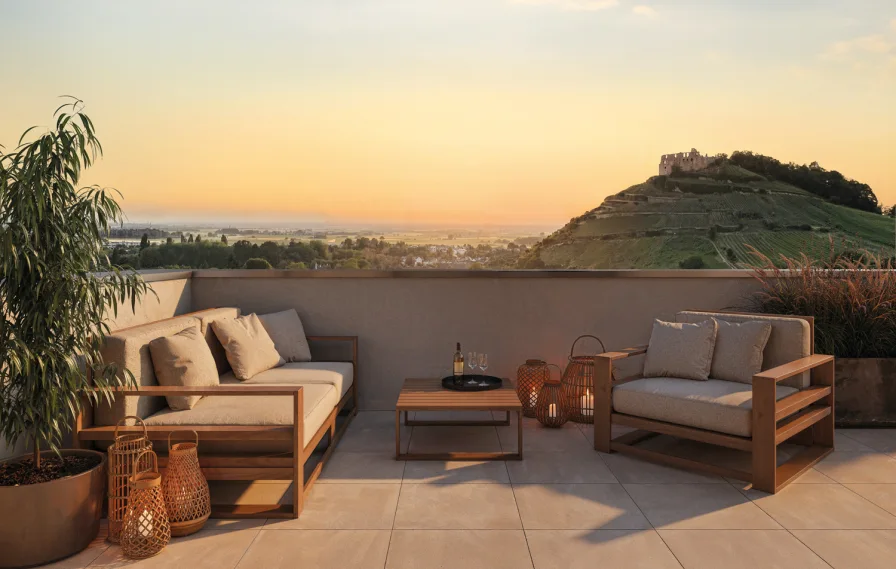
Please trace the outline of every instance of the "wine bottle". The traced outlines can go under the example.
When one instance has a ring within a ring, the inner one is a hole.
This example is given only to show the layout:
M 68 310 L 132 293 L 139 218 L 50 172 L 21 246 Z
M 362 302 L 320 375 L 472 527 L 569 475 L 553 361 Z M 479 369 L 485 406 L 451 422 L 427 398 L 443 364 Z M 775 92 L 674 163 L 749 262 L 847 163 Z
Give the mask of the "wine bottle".
M 453 376 L 462 376 L 464 372 L 464 357 L 462 352 L 460 343 L 458 342 L 456 347 L 456 351 L 453 358 Z

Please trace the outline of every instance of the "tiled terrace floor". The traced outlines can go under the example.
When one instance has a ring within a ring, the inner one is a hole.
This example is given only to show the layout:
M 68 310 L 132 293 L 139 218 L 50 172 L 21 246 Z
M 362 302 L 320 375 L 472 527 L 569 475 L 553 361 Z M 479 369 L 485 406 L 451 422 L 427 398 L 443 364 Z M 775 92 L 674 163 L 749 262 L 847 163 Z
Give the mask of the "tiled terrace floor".
M 131 563 L 100 539 L 84 553 L 55 565 L 66 568 L 116 566 L 212 568 L 417 569 L 506 569 L 683 568 L 690 569 L 785 568 L 888 569 L 896 566 L 896 430 L 839 430 L 834 454 L 781 493 L 771 496 L 748 490 L 742 483 L 666 468 L 616 454 L 604 455 L 591 450 L 588 428 L 571 424 L 560 430 L 546 430 L 527 420 L 525 427 L 525 458 L 522 462 L 470 463 L 394 462 L 394 413 L 364 412 L 355 419 L 298 521 L 211 521 L 200 534 L 175 540 L 157 558 Z M 470 428 L 418 427 L 406 433 L 403 443 L 413 449 L 491 450 L 515 444 L 515 427 L 480 427 Z M 746 459 L 736 453 L 669 441 L 657 441 L 681 452 L 728 463 Z M 283 489 L 270 483 L 259 491 Z

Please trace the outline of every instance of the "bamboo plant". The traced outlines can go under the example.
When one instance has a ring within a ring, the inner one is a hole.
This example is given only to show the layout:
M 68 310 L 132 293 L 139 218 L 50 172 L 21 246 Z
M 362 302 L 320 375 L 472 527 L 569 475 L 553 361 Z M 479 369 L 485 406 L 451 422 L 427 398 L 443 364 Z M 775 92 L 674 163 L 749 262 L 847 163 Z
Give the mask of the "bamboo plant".
M 10 446 L 23 438 L 33 444 L 33 468 L 41 468 L 41 448 L 58 451 L 82 405 L 111 399 L 111 387 L 134 384 L 133 374 L 104 363 L 99 352 L 109 329 L 107 321 L 116 315 L 120 305 L 134 307 L 138 299 L 151 290 L 138 274 L 111 263 L 104 243 L 111 227 L 124 220 L 116 190 L 97 186 L 79 187 L 80 174 L 102 155 L 102 147 L 80 100 L 72 99 L 54 112 L 55 125 L 31 142 L 24 140 L 38 126 L 26 130 L 15 149 L 6 154 L 0 146 L 0 434 Z

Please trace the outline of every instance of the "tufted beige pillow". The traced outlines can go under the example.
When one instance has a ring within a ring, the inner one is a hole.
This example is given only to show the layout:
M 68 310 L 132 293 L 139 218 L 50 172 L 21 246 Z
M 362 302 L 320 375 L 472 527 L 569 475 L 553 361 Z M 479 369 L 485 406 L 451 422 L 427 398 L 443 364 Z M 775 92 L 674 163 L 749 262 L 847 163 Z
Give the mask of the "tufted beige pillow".
M 253 313 L 246 316 L 216 320 L 211 323 L 212 329 L 225 350 L 228 361 L 236 378 L 244 381 L 250 379 L 259 373 L 283 364 L 284 362 L 277 351 L 274 343 L 262 324 L 257 315 Z
M 718 325 L 714 319 L 697 324 L 673 323 L 655 320 L 649 342 L 644 365 L 643 377 L 669 377 L 699 380 L 707 380 L 710 373 Z
M 302 323 L 295 309 L 290 309 L 282 312 L 259 315 L 262 324 L 274 343 L 277 351 L 286 362 L 307 362 L 312 360 L 310 349 Z
M 154 372 L 160 386 L 186 386 L 193 387 L 219 385 L 219 378 L 214 358 L 197 322 L 194 326 L 188 328 L 174 335 L 155 339 L 150 342 L 149 346 Z M 166 396 L 169 407 L 174 410 L 183 410 L 192 409 L 202 396 Z
M 769 322 L 751 321 L 736 323 L 714 319 L 717 323 L 718 329 L 710 376 L 715 379 L 751 384 L 753 375 L 762 370 L 763 358 L 763 353 L 773 328 Z

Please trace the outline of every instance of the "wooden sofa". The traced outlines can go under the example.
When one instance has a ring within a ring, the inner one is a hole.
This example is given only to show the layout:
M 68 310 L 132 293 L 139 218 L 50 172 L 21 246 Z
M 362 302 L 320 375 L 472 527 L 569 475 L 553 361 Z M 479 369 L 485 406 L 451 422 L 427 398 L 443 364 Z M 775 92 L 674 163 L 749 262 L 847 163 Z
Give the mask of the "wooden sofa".
M 775 493 L 830 453 L 834 446 L 834 357 L 814 353 L 814 323 L 811 317 L 791 317 L 725 312 L 685 311 L 675 316 L 678 322 L 698 323 L 711 317 L 732 322 L 763 320 L 772 323 L 772 332 L 765 350 L 763 369 L 753 377 L 752 386 L 729 381 L 711 380 L 707 382 L 669 378 L 642 378 L 638 375 L 619 380 L 613 378 L 614 362 L 645 354 L 647 345 L 596 355 L 594 387 L 595 401 L 594 446 L 597 451 L 623 453 L 665 464 L 751 482 L 755 489 Z M 642 442 L 661 434 L 683 438 L 751 453 L 751 468 L 744 470 L 706 463 L 637 446 Z M 787 441 L 804 446 L 802 452 L 778 465 L 778 446 Z M 614 439 L 611 434 L 613 424 L 636 429 Z
M 209 325 L 215 319 L 240 315 L 237 308 L 205 310 L 116 331 L 107 337 L 104 358 L 127 368 L 136 376 L 137 388 L 117 388 L 114 403 L 89 407 L 77 418 L 74 430 L 74 442 L 83 448 L 94 446 L 103 448 L 112 442 L 116 423 L 133 414 L 144 420 L 148 434 L 160 455 L 160 467 L 165 468 L 168 434 L 194 430 L 200 435 L 199 454 L 200 464 L 207 479 L 232 481 L 282 480 L 291 482 L 292 504 L 213 505 L 212 517 L 296 518 L 301 513 L 306 496 L 351 420 L 357 413 L 358 341 L 356 336 L 307 336 L 312 352 L 312 362 L 292 363 L 264 372 L 244 382 L 234 379 L 222 349 Z M 209 387 L 174 387 L 158 386 L 148 348 L 149 341 L 178 332 L 198 322 L 215 358 L 222 385 Z M 193 410 L 171 411 L 164 398 L 168 395 L 203 395 Z M 319 360 L 318 353 L 332 353 L 332 347 L 340 347 L 347 357 Z M 128 425 L 119 431 L 142 430 Z

